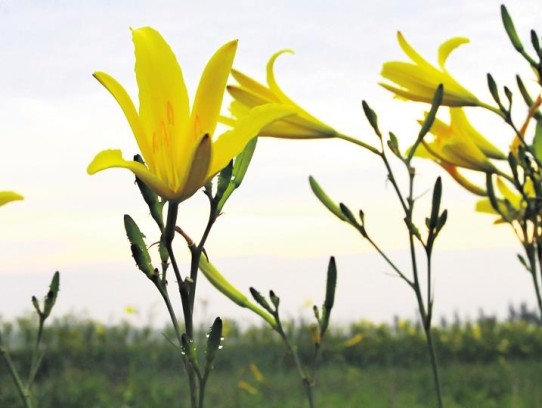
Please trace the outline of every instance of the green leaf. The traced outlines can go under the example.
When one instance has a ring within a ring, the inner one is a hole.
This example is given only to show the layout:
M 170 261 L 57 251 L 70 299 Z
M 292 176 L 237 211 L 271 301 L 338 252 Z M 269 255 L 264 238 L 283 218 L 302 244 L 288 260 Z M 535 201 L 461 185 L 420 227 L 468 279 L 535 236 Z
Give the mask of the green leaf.
M 433 97 L 431 107 L 425 118 L 424 122 L 423 122 L 417 138 L 410 150 L 407 157 L 407 161 L 410 162 L 415 153 L 417 148 L 423 139 L 430 130 L 433 124 L 436 117 L 437 112 L 442 103 L 444 92 L 444 88 L 441 83 L 437 88 Z
M 536 124 L 535 132 L 533 142 L 533 148 L 534 154 L 536 158 L 539 162 L 542 162 L 542 120 L 538 120 Z
M 152 280 L 154 273 L 154 268 L 146 245 L 144 241 L 144 236 L 135 222 L 129 215 L 124 215 L 124 224 L 128 239 L 131 245 L 131 249 L 133 257 L 139 269 L 146 274 L 148 278 Z

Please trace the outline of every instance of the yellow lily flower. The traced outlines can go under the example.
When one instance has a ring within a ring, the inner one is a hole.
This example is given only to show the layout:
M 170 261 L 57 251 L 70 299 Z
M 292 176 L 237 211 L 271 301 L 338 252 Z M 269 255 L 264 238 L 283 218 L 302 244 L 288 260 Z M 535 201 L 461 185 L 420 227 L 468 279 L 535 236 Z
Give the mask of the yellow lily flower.
M 398 31 L 397 36 L 401 48 L 413 63 L 394 61 L 383 64 L 381 76 L 395 84 L 380 83 L 380 85 L 402 98 L 410 100 L 431 103 L 436 89 L 441 83 L 444 87 L 443 105 L 450 106 L 480 106 L 480 101 L 449 74 L 445 67 L 445 63 L 451 52 L 459 46 L 469 42 L 468 38 L 458 37 L 452 38 L 441 45 L 438 53 L 439 69 L 429 63 L 415 51 L 412 47 L 404 38 L 402 34 Z
M 499 211 L 511 220 L 522 218 L 526 207 L 526 202 L 519 191 L 513 191 L 501 177 L 498 177 L 496 183 L 498 190 L 503 198 L 497 200 Z M 489 198 L 479 200 L 476 204 L 475 210 L 479 212 L 499 215 L 499 212 L 494 209 Z M 534 197 L 534 189 L 531 183 L 528 182 L 525 186 L 525 194 L 529 197 Z M 504 218 L 499 218 L 495 223 L 500 223 L 505 222 Z
M 267 87 L 235 69 L 232 70 L 232 75 L 240 86 L 229 85 L 227 90 L 234 99 L 230 106 L 230 112 L 235 118 L 221 117 L 221 121 L 228 125 L 234 126 L 237 120 L 245 117 L 252 108 L 270 103 L 279 103 L 292 108 L 296 114 L 285 119 L 271 123 L 265 127 L 259 132 L 259 136 L 269 136 L 281 138 L 301 139 L 314 138 L 327 138 L 335 136 L 337 132 L 304 110 L 287 96 L 276 82 L 274 72 L 274 65 L 277 58 L 284 53 L 294 53 L 290 50 L 283 50 L 274 54 L 270 59 L 267 65 Z
M 506 159 L 505 155 L 485 138 L 471 125 L 462 109 L 458 108 L 450 108 L 450 126 L 437 119 L 436 118 L 431 128 L 430 133 L 434 135 L 434 139 L 429 142 L 424 140 L 417 150 L 416 155 L 422 157 L 430 158 L 438 162 L 447 163 L 454 166 L 461 167 L 473 170 L 487 172 L 492 172 L 496 170 L 494 166 L 489 160 L 489 158 L 500 159 Z
M 89 174 L 116 167 L 130 170 L 161 197 L 179 203 L 192 195 L 242 151 L 250 139 L 256 136 L 262 127 L 273 121 L 292 114 L 292 109 L 276 104 L 272 104 L 252 110 L 230 130 L 213 140 L 226 85 L 237 47 L 237 41 L 231 41 L 219 48 L 209 61 L 203 71 L 191 111 L 187 91 L 181 69 L 173 52 L 167 43 L 157 31 L 149 27 L 132 30 L 136 61 L 135 70 L 139 93 L 139 113 L 126 91 L 114 78 L 103 72 L 97 72 L 93 75 L 114 97 L 125 114 L 146 164 L 124 160 L 121 150 L 104 150 L 97 155 L 87 168 Z
M 0 191 L 0 206 L 4 205 L 12 201 L 20 200 L 24 200 L 23 196 L 17 193 L 9 191 Z

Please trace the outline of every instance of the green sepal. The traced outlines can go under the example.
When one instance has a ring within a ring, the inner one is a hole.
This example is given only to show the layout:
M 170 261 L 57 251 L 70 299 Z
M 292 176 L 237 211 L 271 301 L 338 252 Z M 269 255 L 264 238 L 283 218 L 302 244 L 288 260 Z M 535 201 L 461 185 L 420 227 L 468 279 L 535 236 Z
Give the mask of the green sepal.
M 231 160 L 226 167 L 221 170 L 218 175 L 217 186 L 215 197 L 216 200 L 220 201 L 229 185 L 232 180 L 233 170 L 233 160 Z
M 382 135 L 379 129 L 378 124 L 378 119 L 377 115 L 374 110 L 372 110 L 366 101 L 362 101 L 362 107 L 365 115 L 369 123 L 373 129 L 376 135 L 381 139 Z
M 150 279 L 152 279 L 154 274 L 154 268 L 146 245 L 144 241 L 144 236 L 135 222 L 129 215 L 124 215 L 124 223 L 132 254 L 138 268 Z
M 336 216 L 343 221 L 347 221 L 346 217 L 345 217 L 340 208 L 325 192 L 313 177 L 309 175 L 309 181 L 311 189 L 315 195 L 324 206 Z
M 206 352 L 206 367 L 205 369 L 207 373 L 212 369 L 212 365 L 216 357 L 217 351 L 221 348 L 223 324 L 221 318 L 217 317 L 214 321 L 208 334 Z
M 326 294 L 324 302 L 322 308 L 322 315 L 320 333 L 322 334 L 326 331 L 329 324 L 330 317 L 332 309 L 334 305 L 335 295 L 337 279 L 337 270 L 335 258 L 332 256 L 329 261 L 327 273 L 326 290 Z
M 149 208 L 152 217 L 158 225 L 162 232 L 164 228 L 163 217 L 163 208 L 165 201 L 160 201 L 158 195 L 143 182 L 138 178 L 136 176 L 136 183 L 140 191 L 143 198 Z M 134 161 L 145 164 L 143 160 L 140 155 L 134 155 Z

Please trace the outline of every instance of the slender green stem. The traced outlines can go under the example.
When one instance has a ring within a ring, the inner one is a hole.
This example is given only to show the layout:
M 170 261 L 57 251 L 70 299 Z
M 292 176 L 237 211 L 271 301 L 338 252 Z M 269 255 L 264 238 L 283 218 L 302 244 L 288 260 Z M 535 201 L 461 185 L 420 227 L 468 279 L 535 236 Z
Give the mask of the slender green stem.
M 19 375 L 15 366 L 7 349 L 3 344 L 2 336 L 0 331 L 0 353 L 5 361 L 11 376 L 15 384 L 18 391 L 20 397 L 25 407 L 26 408 L 32 408 L 31 395 L 30 391 L 23 383 Z
M 44 325 L 45 320 L 40 315 L 39 320 L 38 331 L 37 335 L 36 340 L 32 354 L 31 364 L 28 378 L 27 383 L 28 390 L 30 391 L 34 382 L 35 378 L 41 362 L 41 359 L 39 355 L 39 348 L 41 341 Z
M 430 323 L 426 329 L 425 324 L 424 327 L 427 345 L 430 352 L 430 357 L 433 375 L 434 380 L 438 399 L 438 404 L 439 408 L 443 407 L 442 389 L 440 379 L 438 364 L 437 356 L 433 340 L 431 327 Z
M 377 149 L 370 145 L 353 137 L 339 133 L 337 133 L 334 137 L 347 141 L 362 147 L 366 149 L 375 154 L 379 155 L 381 154 Z
M 309 406 L 310 408 L 314 408 L 315 406 L 313 391 L 313 382 L 311 378 L 307 373 L 302 364 L 300 360 L 297 352 L 288 339 L 287 335 L 284 331 L 277 311 L 275 314 L 277 324 L 276 329 L 293 358 L 304 388 Z

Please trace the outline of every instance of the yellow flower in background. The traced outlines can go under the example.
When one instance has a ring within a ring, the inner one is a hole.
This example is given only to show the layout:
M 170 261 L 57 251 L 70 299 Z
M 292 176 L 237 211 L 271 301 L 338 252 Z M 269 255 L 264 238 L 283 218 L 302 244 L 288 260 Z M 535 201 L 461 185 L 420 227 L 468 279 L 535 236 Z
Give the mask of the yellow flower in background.
M 280 121 L 274 122 L 266 126 L 259 132 L 259 136 L 269 136 L 283 138 L 301 139 L 310 138 L 326 138 L 335 136 L 337 132 L 301 108 L 284 93 L 275 80 L 274 67 L 276 59 L 281 55 L 288 52 L 292 53 L 292 50 L 283 50 L 274 54 L 270 59 L 267 65 L 267 87 L 233 68 L 232 75 L 239 85 L 228 86 L 228 91 L 234 99 L 230 106 L 230 111 L 234 118 L 221 117 L 221 121 L 228 125 L 235 126 L 237 120 L 244 118 L 252 108 L 270 103 L 279 103 L 291 107 L 296 114 Z
M 480 101 L 449 74 L 445 67 L 445 63 L 451 52 L 459 46 L 469 42 L 468 38 L 456 37 L 443 43 L 439 48 L 438 55 L 439 69 L 429 63 L 413 49 L 399 31 L 397 37 L 402 49 L 412 62 L 406 62 L 394 61 L 383 64 L 381 76 L 394 84 L 379 83 L 385 88 L 394 93 L 399 97 L 414 101 L 431 103 L 437 88 L 441 83 L 444 87 L 443 105 L 450 106 L 480 106 Z
M 191 111 L 187 91 L 181 69 L 171 48 L 157 31 L 149 27 L 131 30 L 135 49 L 135 70 L 139 93 L 139 113 L 126 90 L 114 78 L 103 72 L 97 72 L 93 75 L 114 97 L 125 114 L 146 164 L 125 160 L 120 150 L 105 150 L 99 153 L 87 168 L 89 174 L 116 167 L 130 170 L 159 195 L 168 200 L 179 202 L 191 196 L 242 151 L 250 139 L 256 136 L 262 127 L 275 120 L 292 114 L 292 109 L 275 104 L 266 105 L 250 111 L 244 118 L 236 123 L 234 128 L 213 139 L 225 91 L 227 79 L 230 73 L 237 46 L 237 41 L 228 42 L 216 51 L 203 71 Z
M 492 172 L 496 170 L 494 166 L 489 159 L 506 159 L 505 155 L 485 138 L 471 125 L 462 109 L 458 108 L 450 108 L 450 124 L 448 125 L 438 119 L 435 120 L 431 128 L 430 132 L 434 137 L 432 141 L 423 141 L 416 151 L 416 155 L 421 157 L 430 158 L 438 162 L 445 163 L 458 167 L 479 171 L 488 172 Z
M 0 191 L 0 206 L 4 205 L 10 202 L 19 200 L 23 200 L 24 198 L 23 196 L 17 193 L 9 191 Z
M 516 220 L 522 218 L 527 204 L 519 191 L 513 190 L 510 187 L 501 177 L 497 177 L 496 184 L 499 192 L 502 198 L 497 198 L 498 210 L 494 209 L 489 198 L 483 199 L 477 202 L 475 207 L 476 211 L 496 215 L 501 215 L 501 213 L 510 220 Z M 534 188 L 529 178 L 525 185 L 524 190 L 526 197 L 534 197 L 535 195 Z M 497 223 L 506 222 L 502 217 L 495 222 Z

